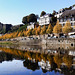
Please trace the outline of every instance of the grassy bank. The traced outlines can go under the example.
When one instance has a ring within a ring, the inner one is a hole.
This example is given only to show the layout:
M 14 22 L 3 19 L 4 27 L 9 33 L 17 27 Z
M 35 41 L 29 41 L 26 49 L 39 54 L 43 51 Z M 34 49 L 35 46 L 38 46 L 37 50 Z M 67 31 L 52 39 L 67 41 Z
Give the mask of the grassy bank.
M 15 42 L 11 41 L 0 41 L 1 46 L 3 44 L 7 44 L 12 45 L 10 44 L 15 44 Z

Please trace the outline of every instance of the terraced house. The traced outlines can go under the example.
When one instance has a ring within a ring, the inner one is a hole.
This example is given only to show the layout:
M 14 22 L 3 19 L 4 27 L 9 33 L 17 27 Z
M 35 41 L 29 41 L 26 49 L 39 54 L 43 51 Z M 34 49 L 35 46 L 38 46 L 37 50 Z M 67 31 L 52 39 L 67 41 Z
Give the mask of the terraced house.
M 63 12 L 61 12 L 62 14 L 58 17 L 56 18 L 58 19 L 60 24 L 63 26 L 64 26 L 67 20 L 69 20 L 71 24 L 72 27 L 74 27 L 75 23 L 75 8 L 74 6 L 71 10 L 67 10 Z

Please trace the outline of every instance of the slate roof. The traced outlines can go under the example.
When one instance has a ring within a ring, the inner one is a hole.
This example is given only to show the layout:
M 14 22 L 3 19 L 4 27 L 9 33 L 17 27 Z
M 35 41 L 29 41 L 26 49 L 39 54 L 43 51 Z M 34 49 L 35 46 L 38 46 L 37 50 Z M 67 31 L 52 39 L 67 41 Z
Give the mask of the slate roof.
M 74 17 L 75 15 L 75 9 L 73 10 L 68 10 L 64 11 L 62 15 L 61 14 L 60 18 L 73 15 Z

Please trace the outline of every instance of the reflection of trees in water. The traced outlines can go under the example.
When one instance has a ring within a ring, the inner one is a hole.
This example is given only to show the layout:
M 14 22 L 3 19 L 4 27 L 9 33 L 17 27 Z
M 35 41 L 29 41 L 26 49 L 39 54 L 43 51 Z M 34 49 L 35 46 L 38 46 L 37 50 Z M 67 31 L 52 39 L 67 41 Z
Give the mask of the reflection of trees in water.
M 23 63 L 24 67 L 28 67 L 26 68 L 34 71 L 37 70 L 39 70 L 40 69 L 38 63 L 39 62 L 35 62 L 35 63 L 30 60 L 25 60 Z
M 46 69 L 42 69 L 42 72 L 45 73 L 48 71 Z
M 0 48 L 0 50 L 1 50 L 7 53 L 7 55 L 3 54 L 2 55 L 0 54 L 0 59 L 2 62 L 3 60 L 8 60 L 9 61 L 9 60 L 12 60 L 13 58 L 16 58 L 16 56 L 18 56 L 18 58 L 17 59 L 25 59 L 26 61 L 24 62 L 25 64 L 24 66 L 28 67 L 29 69 L 36 70 L 36 69 L 39 69 L 37 67 L 39 65 L 32 63 L 30 60 L 32 60 L 35 59 L 36 62 L 40 62 L 43 59 L 46 62 L 46 61 L 49 61 L 49 63 L 50 63 L 51 67 L 52 70 L 55 70 L 57 67 L 60 68 L 61 64 L 64 62 L 66 64 L 67 67 L 67 69 L 69 68 L 70 70 L 71 66 L 72 66 L 72 62 L 73 62 L 72 56 L 67 55 L 67 56 L 64 56 L 64 55 L 47 55 L 47 54 L 41 54 L 41 53 L 33 53 L 33 52 L 29 52 L 29 51 L 20 51 L 20 50 L 16 50 L 16 49 L 9 49 L 9 48 Z M 33 66 L 30 66 L 30 65 L 33 65 Z M 30 59 L 29 61 L 28 58 Z M 14 55 L 16 55 L 15 57 Z M 63 69 L 64 67 L 62 69 L 64 71 Z M 8 53 L 10 53 L 8 54 Z M 13 54 L 11 55 L 11 54 Z M 28 63 L 30 63 L 28 64 Z M 34 66 L 36 66 L 34 67 Z M 13 55 L 13 56 L 12 56 Z M 29 65 L 30 64 L 30 65 Z M 67 70 L 66 71 L 67 71 Z
M 69 69 L 72 65 L 72 60 L 73 60 L 72 56 L 66 55 L 64 56 L 63 57 L 63 61 L 67 66 Z
M 61 73 L 63 73 L 65 75 L 75 75 L 75 69 L 73 69 L 63 68 Z
M 10 61 L 8 60 L 12 61 L 13 58 L 12 55 L 4 52 L 0 52 L 0 62 L 5 61 Z
M 0 62 L 2 63 L 4 61 L 12 61 L 14 57 L 16 59 L 22 59 L 17 56 L 12 54 L 11 54 L 3 52 L 0 52 Z
M 60 68 L 62 61 L 62 57 L 59 55 L 55 55 L 54 57 L 54 61 L 57 65 L 59 69 Z

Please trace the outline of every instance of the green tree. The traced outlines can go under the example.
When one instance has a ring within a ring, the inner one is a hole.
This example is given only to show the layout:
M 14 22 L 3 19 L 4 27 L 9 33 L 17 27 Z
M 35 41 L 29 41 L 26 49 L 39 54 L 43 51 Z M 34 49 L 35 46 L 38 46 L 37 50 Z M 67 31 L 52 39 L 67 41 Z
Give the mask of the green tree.
M 26 30 L 28 24 L 21 26 L 18 30 L 19 32 L 25 30 Z
M 43 16 L 47 13 L 45 11 L 42 11 L 40 16 Z
M 57 17 L 52 16 L 51 19 L 51 25 L 54 27 L 57 21 Z
M 28 23 L 33 22 L 37 22 L 37 18 L 35 14 L 30 14 L 27 18 Z
M 24 18 L 23 16 L 22 23 L 27 24 L 28 23 L 27 18 L 29 16 L 25 16 Z

